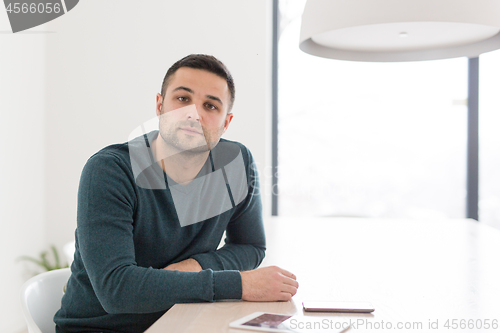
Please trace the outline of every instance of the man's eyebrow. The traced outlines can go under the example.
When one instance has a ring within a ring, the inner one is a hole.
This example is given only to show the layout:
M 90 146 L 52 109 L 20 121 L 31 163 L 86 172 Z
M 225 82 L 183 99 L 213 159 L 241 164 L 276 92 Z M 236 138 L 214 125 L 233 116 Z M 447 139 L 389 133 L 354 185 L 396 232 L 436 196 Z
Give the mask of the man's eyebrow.
M 206 95 L 207 98 L 217 101 L 222 105 L 224 105 L 220 98 L 219 98 L 215 96 L 210 95 Z
M 192 89 L 182 86 L 180 86 L 176 88 L 172 91 L 174 92 L 180 90 L 184 90 L 193 94 L 194 94 L 194 91 Z

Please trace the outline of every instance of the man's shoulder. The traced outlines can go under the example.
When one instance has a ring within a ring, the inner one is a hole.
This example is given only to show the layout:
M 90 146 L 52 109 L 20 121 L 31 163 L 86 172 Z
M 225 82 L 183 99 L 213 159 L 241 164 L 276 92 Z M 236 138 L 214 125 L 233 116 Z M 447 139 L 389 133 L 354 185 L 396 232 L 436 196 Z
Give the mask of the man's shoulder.
M 96 169 L 113 169 L 117 168 L 124 169 L 130 169 L 130 162 L 128 142 L 125 143 L 113 144 L 105 147 L 100 150 L 94 154 L 88 159 L 84 168 L 85 169 L 95 170 Z
M 103 148 L 93 155 L 91 156 L 89 160 L 93 159 L 106 160 L 118 160 L 129 165 L 131 164 L 131 157 L 134 158 L 145 157 L 149 158 L 148 151 L 151 142 L 155 139 L 158 134 L 158 131 L 153 131 L 146 134 L 140 135 L 126 142 L 122 143 L 113 144 Z
M 230 140 L 224 138 L 220 138 L 220 143 L 229 143 L 234 144 L 240 147 L 242 147 L 246 149 L 247 149 L 246 146 L 241 143 L 236 141 Z
M 81 188 L 85 189 L 90 188 L 121 188 L 121 192 L 133 189 L 127 185 L 133 183 L 133 175 L 129 157 L 127 143 L 120 144 L 115 144 L 105 147 L 94 154 L 87 160 L 81 174 L 80 183 Z
M 90 157 L 89 160 L 96 159 L 116 159 L 125 161 L 129 160 L 129 151 L 128 142 L 124 143 L 113 144 L 103 148 Z
M 223 144 L 220 146 L 224 146 L 225 148 L 230 147 L 232 147 L 238 150 L 238 149 L 245 155 L 251 155 L 249 148 L 248 148 L 243 144 L 237 141 L 230 140 L 222 138 L 221 137 L 219 144 Z
M 226 161 L 221 164 L 226 164 L 230 161 L 237 157 L 240 153 L 243 158 L 244 162 L 247 166 L 253 162 L 253 158 L 251 153 L 249 149 L 243 144 L 239 142 L 225 139 L 221 138 L 218 145 L 215 148 L 213 152 L 221 161 Z

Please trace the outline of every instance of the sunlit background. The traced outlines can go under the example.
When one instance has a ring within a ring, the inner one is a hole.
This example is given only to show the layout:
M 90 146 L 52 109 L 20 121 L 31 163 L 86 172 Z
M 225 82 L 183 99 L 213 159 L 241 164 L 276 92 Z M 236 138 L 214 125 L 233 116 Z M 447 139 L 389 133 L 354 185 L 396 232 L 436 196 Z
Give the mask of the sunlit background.
M 279 216 L 343 216 L 411 218 L 464 218 L 466 209 L 467 63 L 466 57 L 444 60 L 419 62 L 385 63 L 352 62 L 320 58 L 304 53 L 298 48 L 301 16 L 305 1 L 280 0 L 280 25 L 278 51 L 278 73 L 279 157 L 278 168 L 279 190 Z M 500 135 L 496 129 L 500 120 L 500 98 L 494 89 L 499 86 L 500 50 L 480 56 L 480 185 L 479 211 L 480 221 L 500 228 L 500 177 L 495 171 L 500 169 Z

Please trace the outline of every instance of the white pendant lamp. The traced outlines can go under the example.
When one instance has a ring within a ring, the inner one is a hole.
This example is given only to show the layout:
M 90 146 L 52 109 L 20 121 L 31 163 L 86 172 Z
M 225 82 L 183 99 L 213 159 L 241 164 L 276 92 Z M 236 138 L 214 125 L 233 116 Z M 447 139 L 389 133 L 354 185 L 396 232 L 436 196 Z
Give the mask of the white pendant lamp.
M 300 49 L 305 52 L 317 56 L 342 60 L 384 62 L 413 61 L 442 59 L 466 56 L 470 58 L 476 57 L 480 54 L 500 48 L 500 0 L 308 0 L 303 13 L 300 40 Z

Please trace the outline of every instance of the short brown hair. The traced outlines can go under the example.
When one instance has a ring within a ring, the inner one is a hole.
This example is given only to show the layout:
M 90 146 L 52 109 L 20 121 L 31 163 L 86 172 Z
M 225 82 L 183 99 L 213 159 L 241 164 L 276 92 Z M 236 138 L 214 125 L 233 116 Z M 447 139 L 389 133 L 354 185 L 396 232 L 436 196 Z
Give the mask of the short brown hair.
M 184 67 L 205 70 L 214 74 L 226 80 L 230 94 L 230 101 L 228 110 L 228 114 L 231 110 L 235 99 L 235 88 L 233 79 L 230 73 L 224 64 L 214 56 L 202 54 L 191 54 L 175 62 L 168 70 L 164 78 L 161 89 L 161 94 L 164 99 L 167 86 L 170 78 L 179 68 Z

